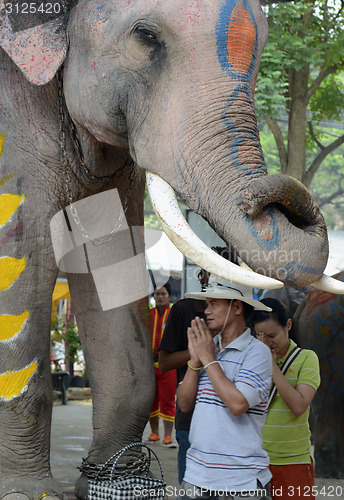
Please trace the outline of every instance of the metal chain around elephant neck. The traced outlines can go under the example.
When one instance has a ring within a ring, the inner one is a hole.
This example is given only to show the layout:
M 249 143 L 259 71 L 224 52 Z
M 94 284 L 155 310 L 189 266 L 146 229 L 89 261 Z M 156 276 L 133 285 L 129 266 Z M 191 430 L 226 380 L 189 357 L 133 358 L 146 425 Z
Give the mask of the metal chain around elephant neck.
M 127 159 L 122 167 L 121 167 L 112 174 L 108 176 L 99 177 L 92 173 L 85 163 L 80 142 L 75 125 L 70 116 L 65 104 L 63 90 L 62 70 L 60 69 L 57 74 L 58 90 L 59 126 L 60 159 L 65 173 L 65 182 L 67 198 L 70 205 L 70 211 L 75 222 L 83 236 L 97 246 L 111 241 L 120 228 L 128 208 L 128 203 L 132 193 L 133 177 L 135 166 L 133 160 Z M 71 186 L 71 166 L 68 159 L 66 144 L 66 135 L 65 131 L 66 127 L 66 116 L 68 119 L 71 139 L 78 157 L 80 165 L 89 179 L 94 182 L 108 183 L 114 178 L 122 176 L 126 168 L 130 165 L 132 166 L 129 176 L 129 185 L 124 195 L 124 203 L 121 211 L 114 228 L 109 234 L 99 238 L 94 238 L 90 237 L 81 221 L 76 208 L 73 204 L 73 200 Z

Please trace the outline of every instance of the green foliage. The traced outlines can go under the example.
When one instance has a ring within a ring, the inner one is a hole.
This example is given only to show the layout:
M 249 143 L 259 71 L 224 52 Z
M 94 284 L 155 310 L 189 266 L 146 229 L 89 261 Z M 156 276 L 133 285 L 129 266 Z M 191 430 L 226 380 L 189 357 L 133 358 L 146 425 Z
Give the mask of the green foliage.
M 291 172 L 309 186 L 325 214 L 326 221 L 330 228 L 337 226 L 341 211 L 344 219 L 344 199 L 342 192 L 344 169 L 343 153 L 344 147 L 340 140 L 344 135 L 344 131 L 340 124 L 336 129 L 336 122 L 342 122 L 344 111 L 344 2 L 333 0 L 297 0 L 284 3 L 273 4 L 265 8 L 269 25 L 269 38 L 262 57 L 256 88 L 256 107 L 258 116 L 266 118 L 274 133 L 274 137 L 266 125 L 262 127 L 261 137 L 264 155 L 269 173 L 281 172 L 281 158 L 285 173 Z M 289 112 L 293 110 L 294 122 L 289 122 Z M 297 126 L 297 132 L 291 133 L 295 122 Z M 302 128 L 298 116 L 304 121 Z M 328 128 L 331 120 L 334 129 Z M 280 160 L 277 150 L 282 152 Z M 336 141 L 336 150 L 332 145 Z M 302 150 L 306 143 L 306 151 Z M 293 165 L 289 157 L 293 158 Z
M 331 119 L 339 122 L 341 120 L 341 116 L 340 116 L 344 109 L 344 82 L 343 75 L 338 75 L 334 74 L 329 76 L 322 84 L 317 91 L 311 98 L 309 108 L 312 113 L 312 120 L 318 123 L 323 119 L 331 120 Z
M 324 162 L 319 169 L 310 187 L 311 192 L 315 200 L 319 205 L 325 218 L 328 229 L 344 230 L 344 146 L 340 147 L 328 158 Z M 333 134 L 337 130 L 332 130 Z
M 281 173 L 281 168 L 276 145 L 273 136 L 269 130 L 267 125 L 264 124 L 260 132 L 260 138 L 268 174 L 274 174 Z
M 55 322 L 52 326 L 51 334 L 51 338 L 53 347 L 55 346 L 56 342 L 67 341 L 68 348 L 65 353 L 65 357 L 73 363 L 78 362 L 78 353 L 83 351 L 82 350 L 81 344 L 76 323 L 66 322 L 64 320 L 61 316 L 58 316 Z
M 344 230 L 344 144 L 337 149 L 328 157 L 324 161 L 321 165 L 310 186 L 310 190 L 316 202 L 320 207 L 325 219 L 328 229 L 339 229 Z M 261 127 L 260 135 L 262 147 L 267 168 L 269 174 L 275 174 L 281 172 L 277 148 L 273 137 L 266 124 Z M 338 136 L 338 129 L 327 129 L 316 128 L 317 135 L 325 143 Z M 313 140 L 308 136 L 309 143 L 308 155 L 310 158 L 316 147 Z M 286 141 L 287 133 L 287 123 L 281 126 Z
M 262 116 L 266 114 L 275 119 L 279 112 L 284 111 L 288 103 L 288 89 L 290 85 L 290 70 L 297 71 L 305 68 L 310 70 L 311 74 L 316 77 L 320 69 L 325 70 L 334 65 L 338 66 L 337 73 L 343 75 L 344 48 L 344 30 L 342 29 L 344 18 L 340 3 L 335 1 L 332 5 L 323 0 L 315 0 L 311 3 L 305 0 L 276 4 L 268 9 L 269 38 L 262 56 L 256 89 L 257 99 L 257 113 Z M 343 109 L 343 85 L 339 78 L 331 76 L 322 86 L 318 96 L 312 99 L 311 109 L 314 114 L 314 119 L 330 118 L 339 119 L 339 110 Z M 330 99 L 330 104 L 325 102 L 323 97 L 327 94 Z M 341 95 L 339 100 L 332 99 L 337 95 Z

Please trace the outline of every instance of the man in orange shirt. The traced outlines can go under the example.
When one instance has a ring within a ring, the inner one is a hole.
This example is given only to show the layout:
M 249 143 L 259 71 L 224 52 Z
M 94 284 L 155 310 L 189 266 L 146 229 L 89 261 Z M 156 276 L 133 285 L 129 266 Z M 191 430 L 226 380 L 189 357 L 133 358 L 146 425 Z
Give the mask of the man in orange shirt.
M 175 447 L 177 446 L 173 441 L 171 437 L 175 414 L 176 371 L 172 370 L 166 373 L 161 372 L 158 366 L 158 350 L 163 334 L 168 315 L 170 311 L 169 301 L 170 301 L 171 290 L 169 284 L 165 284 L 164 286 L 155 290 L 154 295 L 156 306 L 150 310 L 150 323 L 152 346 L 154 363 L 156 387 L 155 395 L 149 420 L 152 431 L 147 441 L 152 443 L 160 441 L 159 432 L 159 416 L 164 422 L 164 434 L 163 445 L 167 447 Z

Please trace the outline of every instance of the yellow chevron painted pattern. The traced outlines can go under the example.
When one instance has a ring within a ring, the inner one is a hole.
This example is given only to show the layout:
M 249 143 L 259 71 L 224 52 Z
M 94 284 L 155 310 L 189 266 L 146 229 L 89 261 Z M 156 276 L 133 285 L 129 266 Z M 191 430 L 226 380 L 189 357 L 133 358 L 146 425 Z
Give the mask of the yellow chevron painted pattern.
M 23 393 L 26 389 L 31 378 L 39 366 L 35 360 L 28 366 L 18 371 L 6 371 L 0 375 L 0 400 L 9 401 Z M 7 290 L 16 280 L 24 270 L 26 266 L 26 258 L 19 259 L 8 257 L 2 257 L 0 260 L 0 291 Z M 0 315 L 0 342 L 4 342 L 9 341 L 21 332 L 25 323 L 29 316 L 29 311 L 27 310 L 19 315 Z M 12 194 L 4 194 L 0 196 L 0 228 L 7 222 L 8 222 L 20 205 L 25 199 L 25 196 Z M 8 174 L 0 178 L 0 186 L 4 185 L 14 174 Z M 2 132 L 0 135 L 0 158 L 3 151 L 5 136 Z
M 13 284 L 23 271 L 26 266 L 26 261 L 25 257 L 21 259 L 18 259 L 10 257 L 2 257 L 0 260 L 0 291 L 6 290 Z
M 7 341 L 11 339 L 22 331 L 24 325 L 29 316 L 29 311 L 25 310 L 22 314 L 18 315 L 0 315 L 0 342 Z
M 0 177 L 0 186 L 6 185 L 4 184 L 10 179 L 16 175 L 17 174 L 7 174 L 7 175 Z
M 17 371 L 8 371 L 0 375 L 0 399 L 4 400 L 9 401 L 23 393 L 26 389 L 29 381 L 36 370 L 37 370 L 38 366 L 37 362 L 33 362 L 27 367 L 21 370 Z
M 4 194 L 0 196 L 0 227 L 6 223 L 12 216 L 19 206 L 25 199 L 25 195 Z
M 2 186 L 10 179 L 16 175 L 16 174 L 11 173 L 13 174 L 8 174 L 4 176 L 0 177 L 0 186 Z M 4 133 L 0 134 L 0 157 L 1 157 L 3 149 L 5 137 Z

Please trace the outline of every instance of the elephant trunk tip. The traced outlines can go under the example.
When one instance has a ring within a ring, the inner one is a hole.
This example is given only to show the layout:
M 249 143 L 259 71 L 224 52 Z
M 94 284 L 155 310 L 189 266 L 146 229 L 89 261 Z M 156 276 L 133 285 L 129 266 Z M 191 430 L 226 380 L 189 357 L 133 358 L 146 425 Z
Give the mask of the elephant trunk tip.
M 239 196 L 236 201 L 239 209 L 248 219 L 250 233 L 254 238 L 253 247 L 265 254 L 261 259 L 257 259 L 257 263 L 247 262 L 256 271 L 259 264 L 263 269 L 273 262 L 271 271 L 273 277 L 278 277 L 286 284 L 292 286 L 305 286 L 320 279 L 327 263 L 328 255 L 328 241 L 326 225 L 322 214 L 305 186 L 300 182 L 286 175 L 268 175 L 251 182 Z M 286 271 L 283 278 L 279 271 L 282 267 Z M 283 260 L 286 265 L 281 265 Z M 252 256 L 255 251 L 251 250 Z
M 265 176 L 253 182 L 242 192 L 237 201 L 237 205 L 243 213 L 254 219 L 260 217 L 266 208 L 273 207 L 283 214 L 288 220 L 290 224 L 310 235 L 323 238 L 327 238 L 327 231 L 325 222 L 320 210 L 314 201 L 306 187 L 299 181 L 289 176 L 280 174 Z

